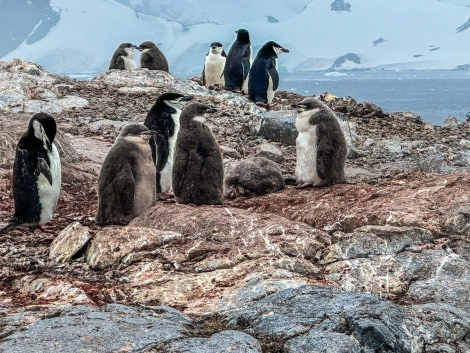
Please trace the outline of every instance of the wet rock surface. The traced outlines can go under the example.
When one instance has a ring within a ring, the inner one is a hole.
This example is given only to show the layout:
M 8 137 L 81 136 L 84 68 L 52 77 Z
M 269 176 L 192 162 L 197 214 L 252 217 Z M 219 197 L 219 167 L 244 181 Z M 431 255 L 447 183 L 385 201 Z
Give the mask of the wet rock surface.
M 195 96 L 195 100 L 218 108 L 207 120 L 221 147 L 227 172 L 232 165 L 260 155 L 276 160 L 283 178 L 290 179 L 295 172 L 295 112 L 289 107 L 303 97 L 289 92 L 277 92 L 270 111 L 255 105 L 238 93 L 204 89 L 194 80 L 185 80 L 166 73 L 144 70 L 108 72 L 90 81 L 77 81 L 48 73 L 35 64 L 16 60 L 0 64 L 0 228 L 7 224 L 13 213 L 11 177 L 15 146 L 34 111 L 46 110 L 57 119 L 59 131 L 56 141 L 62 159 L 63 185 L 56 214 L 46 229 L 31 229 L 21 226 L 0 235 L 0 352 L 76 351 L 181 352 L 470 352 L 470 193 L 470 124 L 433 126 L 412 113 L 385 113 L 375 104 L 326 94 L 319 97 L 335 111 L 347 136 L 349 151 L 346 167 L 347 183 L 329 187 L 298 189 L 291 185 L 263 196 L 228 194 L 223 207 L 180 205 L 164 195 L 155 206 L 126 226 L 98 227 L 93 220 L 97 208 L 96 183 L 101 164 L 122 126 L 130 122 L 142 122 L 159 94 L 171 90 Z

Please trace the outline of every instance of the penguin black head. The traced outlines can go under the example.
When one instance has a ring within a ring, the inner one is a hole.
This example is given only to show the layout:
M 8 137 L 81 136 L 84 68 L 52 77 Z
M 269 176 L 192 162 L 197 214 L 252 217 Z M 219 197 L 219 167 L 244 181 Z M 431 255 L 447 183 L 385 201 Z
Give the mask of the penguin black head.
M 324 110 L 326 107 L 324 103 L 317 99 L 312 97 L 308 97 L 303 99 L 296 104 L 291 105 L 292 109 L 293 108 L 299 113 L 306 111 L 317 109 Z
M 57 130 L 56 123 L 53 117 L 45 113 L 38 113 L 33 116 L 30 120 L 27 131 L 25 135 L 27 137 L 26 141 L 30 140 L 39 140 L 47 151 L 52 151 L 52 144 L 54 140 Z
M 243 44 L 249 44 L 250 42 L 249 32 L 245 29 L 239 29 L 234 32 L 237 34 L 237 41 Z
M 287 53 L 290 51 L 277 43 L 273 41 L 268 41 L 268 42 L 264 44 L 260 50 L 261 55 L 268 57 L 273 55 L 273 53 L 276 57 L 281 53 Z
M 181 125 L 188 125 L 196 123 L 204 123 L 206 119 L 205 114 L 208 113 L 212 113 L 216 112 L 216 109 L 204 104 L 198 103 L 194 103 L 185 107 L 180 116 L 180 121 Z
M 145 140 L 149 140 L 152 135 L 152 133 L 145 125 L 138 123 L 134 123 L 126 126 L 122 129 L 118 137 L 118 139 L 125 138 L 141 138 Z
M 151 110 L 156 109 L 158 112 L 167 107 L 173 108 L 175 110 L 172 112 L 176 112 L 176 109 L 182 110 L 187 103 L 188 102 L 193 99 L 193 96 L 186 96 L 182 94 L 169 92 L 170 93 L 165 93 L 159 96 Z
M 127 42 L 125 43 L 121 43 L 118 48 L 125 50 L 125 49 L 129 49 L 133 50 L 137 47 L 135 45 Z
M 210 52 L 213 54 L 221 54 L 221 52 L 223 56 L 226 56 L 224 51 L 223 49 L 223 45 L 219 42 L 212 42 L 210 46 Z
M 144 50 L 148 49 L 151 50 L 157 48 L 157 46 L 151 41 L 145 41 L 135 48 L 141 52 Z

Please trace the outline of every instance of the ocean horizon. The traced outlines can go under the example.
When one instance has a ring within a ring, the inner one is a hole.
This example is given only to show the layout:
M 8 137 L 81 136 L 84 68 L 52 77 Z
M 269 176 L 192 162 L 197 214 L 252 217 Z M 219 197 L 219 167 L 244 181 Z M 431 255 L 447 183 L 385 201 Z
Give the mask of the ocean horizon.
M 318 95 L 328 92 L 340 97 L 350 96 L 358 101 L 369 101 L 381 107 L 385 113 L 396 112 L 411 112 L 417 114 L 426 122 L 436 125 L 440 125 L 450 116 L 454 116 L 461 122 L 465 122 L 470 111 L 470 70 L 429 70 L 407 71 L 366 70 L 366 71 L 324 72 L 280 73 L 280 90 L 295 92 L 304 95 Z

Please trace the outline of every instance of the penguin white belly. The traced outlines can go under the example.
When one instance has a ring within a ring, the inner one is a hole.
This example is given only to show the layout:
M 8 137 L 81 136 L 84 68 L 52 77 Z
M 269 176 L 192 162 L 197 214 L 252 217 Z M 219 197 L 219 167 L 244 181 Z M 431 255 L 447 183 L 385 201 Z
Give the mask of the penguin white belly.
M 136 64 L 135 63 L 134 58 L 130 58 L 125 56 L 122 56 L 122 57 L 124 61 L 125 68 L 128 70 L 132 70 L 136 68 Z
M 314 126 L 306 131 L 299 132 L 296 142 L 296 151 L 297 157 L 296 172 L 296 180 L 298 184 L 308 184 L 317 185 L 321 184 L 322 180 L 318 175 L 317 168 L 317 127 Z
M 267 96 L 267 103 L 270 104 L 272 103 L 274 97 L 273 82 L 271 77 L 268 73 L 269 78 L 268 79 Z
M 48 153 L 48 155 L 50 162 L 50 170 L 52 178 L 52 186 L 43 174 L 39 174 L 37 182 L 39 200 L 41 205 L 41 210 L 39 224 L 41 225 L 50 221 L 57 205 L 61 187 L 61 167 L 59 154 L 56 146 L 52 143 L 52 152 Z
M 174 158 L 174 153 L 176 141 L 180 126 L 179 119 L 180 114 L 182 110 L 177 110 L 177 112 L 172 114 L 172 118 L 175 124 L 174 131 L 173 135 L 169 139 L 169 154 L 167 160 L 167 162 L 163 168 L 160 173 L 160 184 L 162 192 L 173 192 L 172 183 L 172 174 Z
M 141 147 L 142 153 L 141 152 L 142 159 L 139 164 L 138 174 L 139 178 L 136 182 L 136 189 L 135 187 L 133 216 L 138 216 L 144 212 L 155 204 L 155 190 L 156 192 L 155 176 L 156 172 L 155 165 L 151 156 L 151 151 L 147 144 Z
M 210 54 L 206 56 L 204 73 L 205 75 L 205 80 L 206 86 L 215 84 L 219 84 L 223 85 L 225 84 L 223 74 L 225 63 L 225 58 L 221 56 L 218 56 Z

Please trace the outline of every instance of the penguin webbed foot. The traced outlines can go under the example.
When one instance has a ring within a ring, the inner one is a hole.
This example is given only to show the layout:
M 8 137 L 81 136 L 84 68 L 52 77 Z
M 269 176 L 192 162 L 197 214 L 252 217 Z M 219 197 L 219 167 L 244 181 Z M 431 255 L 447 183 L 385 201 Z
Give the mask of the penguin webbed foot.
M 58 228 L 54 225 L 50 224 L 49 225 L 45 224 L 41 225 L 37 224 L 30 227 L 30 230 L 34 233 L 35 230 L 38 229 L 42 232 L 45 233 L 53 233 L 56 228 Z
M 313 186 L 313 183 L 303 183 L 296 186 L 297 189 L 302 189 Z
M 157 200 L 168 201 L 173 201 L 174 199 L 174 193 L 172 192 L 159 192 L 161 193 L 157 193 L 156 196 Z

